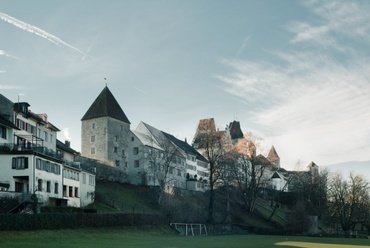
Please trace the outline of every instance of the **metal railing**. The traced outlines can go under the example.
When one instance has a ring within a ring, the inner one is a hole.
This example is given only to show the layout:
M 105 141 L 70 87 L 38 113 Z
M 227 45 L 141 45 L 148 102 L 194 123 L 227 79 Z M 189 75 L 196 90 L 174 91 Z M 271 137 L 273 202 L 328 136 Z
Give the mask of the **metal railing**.
M 24 144 L 26 145 L 21 144 L 7 143 L 3 143 L 1 144 L 0 145 L 0 151 L 19 151 L 34 152 L 49 156 L 50 157 L 58 159 L 62 159 L 62 156 L 56 152 L 49 148 L 34 144 Z

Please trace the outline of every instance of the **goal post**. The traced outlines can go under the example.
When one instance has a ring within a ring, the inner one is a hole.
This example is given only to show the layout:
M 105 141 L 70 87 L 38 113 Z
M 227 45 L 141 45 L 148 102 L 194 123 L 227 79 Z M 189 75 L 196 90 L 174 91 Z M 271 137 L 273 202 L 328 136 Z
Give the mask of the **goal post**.
M 181 234 L 183 230 L 185 236 L 197 236 L 208 235 L 207 230 L 207 228 L 205 224 L 197 223 L 170 223 L 170 226 L 174 227 L 177 231 Z

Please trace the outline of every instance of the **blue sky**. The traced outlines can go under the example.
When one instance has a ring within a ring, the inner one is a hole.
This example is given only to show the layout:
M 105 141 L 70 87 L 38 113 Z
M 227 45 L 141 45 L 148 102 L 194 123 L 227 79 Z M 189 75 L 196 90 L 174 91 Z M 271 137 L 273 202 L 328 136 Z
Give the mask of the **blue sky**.
M 106 83 L 131 121 L 131 128 L 135 129 L 139 122 L 143 121 L 183 139 L 191 140 L 200 119 L 214 117 L 221 130 L 232 120 L 240 120 L 243 132 L 251 132 L 263 139 L 261 152 L 265 154 L 273 144 L 281 158 L 283 168 L 294 169 L 298 160 L 302 169 L 312 160 L 319 165 L 354 163 L 370 165 L 370 52 L 370 1 L 219 1 L 215 0 L 185 1 L 64 1 L 0 1 L 0 92 L 12 101 L 27 101 L 35 113 L 47 113 L 51 122 L 62 130 L 57 137 L 61 140 L 70 137 L 73 148 L 80 150 L 80 120 Z

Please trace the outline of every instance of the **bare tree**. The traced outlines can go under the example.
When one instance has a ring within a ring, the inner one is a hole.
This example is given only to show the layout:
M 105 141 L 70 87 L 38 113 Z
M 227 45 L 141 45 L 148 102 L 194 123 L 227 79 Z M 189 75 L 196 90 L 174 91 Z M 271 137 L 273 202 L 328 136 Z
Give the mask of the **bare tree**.
M 344 179 L 340 173 L 336 173 L 330 181 L 328 194 L 329 198 L 329 212 L 334 221 L 339 222 L 343 230 L 347 231 L 353 229 L 357 223 L 361 223 L 362 219 L 361 210 L 365 208 L 369 205 L 369 183 L 363 176 L 357 175 L 350 173 L 348 181 Z
M 149 164 L 148 165 L 145 171 L 142 172 L 145 177 L 149 174 L 153 176 L 155 186 L 157 181 L 160 191 L 158 198 L 158 204 L 161 205 L 164 196 L 170 183 L 174 180 L 174 176 L 170 176 L 176 173 L 176 170 L 181 170 L 182 174 L 185 172 L 181 155 L 177 148 L 173 145 L 171 141 L 165 137 L 165 136 L 162 132 L 158 134 L 158 137 L 154 137 L 147 135 L 148 140 L 150 145 L 145 146 L 144 157 L 145 163 Z
M 233 171 L 234 177 L 237 183 L 237 187 L 240 194 L 243 200 L 245 206 L 248 212 L 253 212 L 258 196 L 259 191 L 261 186 L 265 185 L 267 180 L 265 173 L 267 167 L 272 164 L 264 157 L 260 155 L 256 155 L 260 145 L 260 139 L 254 137 L 251 133 L 247 133 L 241 141 L 237 144 L 235 146 L 233 150 L 235 165 L 234 163 Z
M 223 169 L 222 168 L 225 155 L 231 148 L 231 143 L 224 131 L 217 131 L 212 118 L 212 122 L 206 121 L 200 121 L 197 132 L 194 139 L 193 146 L 208 160 L 209 164 L 209 194 L 208 215 L 207 220 L 210 224 L 214 222 L 214 208 L 215 186 L 221 182 Z

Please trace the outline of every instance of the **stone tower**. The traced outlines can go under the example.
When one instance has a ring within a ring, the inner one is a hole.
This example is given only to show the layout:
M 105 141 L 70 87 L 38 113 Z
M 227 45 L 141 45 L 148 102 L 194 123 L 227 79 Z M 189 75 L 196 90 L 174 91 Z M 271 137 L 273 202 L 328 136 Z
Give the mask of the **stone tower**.
M 130 122 L 123 111 L 111 92 L 106 86 L 95 100 L 82 118 L 81 121 L 81 155 L 90 158 L 106 162 L 113 166 L 127 166 L 128 141 L 130 126 Z

